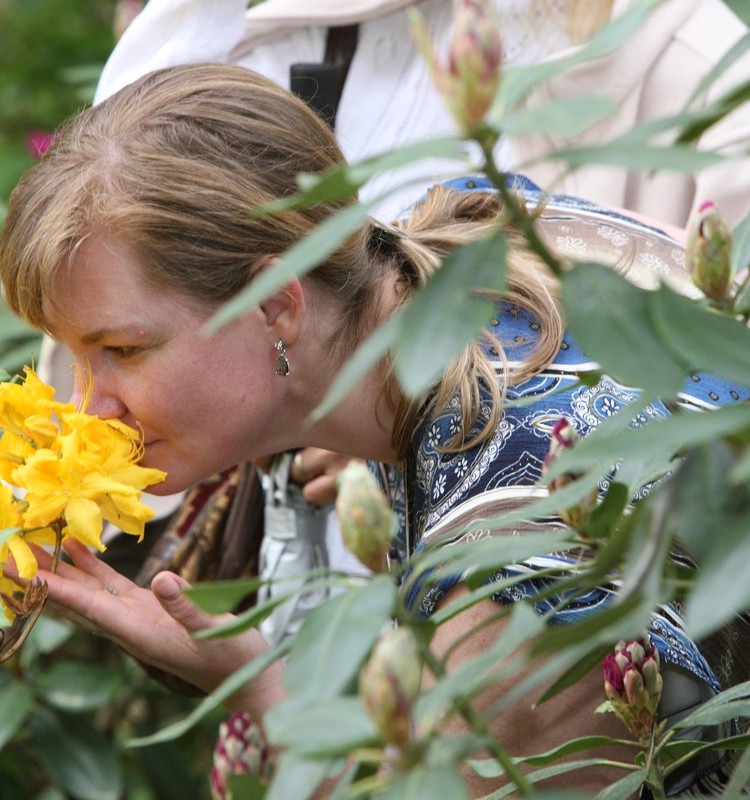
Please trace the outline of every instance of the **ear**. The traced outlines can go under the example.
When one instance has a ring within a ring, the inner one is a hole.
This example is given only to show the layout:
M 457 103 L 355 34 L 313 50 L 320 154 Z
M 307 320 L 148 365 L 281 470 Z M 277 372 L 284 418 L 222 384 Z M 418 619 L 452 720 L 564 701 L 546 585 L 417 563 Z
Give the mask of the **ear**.
M 295 276 L 260 305 L 260 310 L 267 326 L 271 332 L 274 339 L 280 339 L 287 346 L 294 344 L 299 337 L 306 308 L 305 293 L 300 280 Z M 254 277 L 262 270 L 271 267 L 280 260 L 274 256 L 266 259 L 253 270 Z

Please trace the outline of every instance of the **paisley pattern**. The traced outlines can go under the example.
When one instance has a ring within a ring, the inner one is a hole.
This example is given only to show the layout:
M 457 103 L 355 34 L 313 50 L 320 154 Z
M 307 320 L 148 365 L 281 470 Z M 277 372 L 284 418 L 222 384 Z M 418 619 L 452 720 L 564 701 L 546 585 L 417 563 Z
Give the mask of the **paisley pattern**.
M 598 372 L 598 366 L 588 359 L 568 333 L 552 365 L 528 381 L 508 387 L 506 407 L 490 439 L 457 453 L 443 453 L 439 449 L 459 431 L 458 403 L 456 398 L 415 432 L 403 470 L 391 469 L 383 480 L 402 524 L 391 558 L 404 560 L 427 547 L 446 547 L 468 536 L 460 532 L 467 522 L 473 522 L 471 538 L 492 535 L 490 530 L 476 532 L 477 521 L 514 509 L 547 492 L 539 483 L 544 456 L 549 452 L 551 428 L 558 417 L 568 418 L 582 438 L 639 396 L 639 391 L 605 376 L 588 386 L 578 376 Z M 578 254 L 599 257 L 599 249 L 606 245 L 610 261 L 629 251 L 637 284 L 652 285 L 655 274 L 677 286 L 685 285 L 680 246 L 662 232 L 575 198 L 553 196 L 547 200 L 540 226 L 557 243 Z M 502 569 L 491 580 L 530 576 L 495 594 L 495 601 L 506 604 L 528 599 L 554 623 L 567 623 L 609 604 L 616 586 L 607 585 L 572 600 L 555 595 L 540 601 L 534 599 L 549 583 L 533 573 L 553 567 L 563 570 L 570 565 L 569 555 L 553 553 Z M 670 605 L 653 614 L 651 632 L 664 662 L 685 670 L 718 691 L 719 683 L 695 644 L 684 634 L 678 610 Z M 520 307 L 500 302 L 490 330 L 504 344 L 510 372 L 532 350 L 540 331 L 540 322 Z M 697 410 L 740 402 L 750 397 L 748 389 L 728 385 L 708 375 L 694 374 L 687 380 L 678 402 L 686 409 Z M 444 594 L 463 579 L 459 574 L 432 583 L 427 575 L 413 581 L 406 569 L 406 602 L 422 616 L 430 616 Z M 635 427 L 669 415 L 665 406 L 658 401 L 639 411 L 630 424 Z M 541 192 L 520 176 L 514 180 L 514 189 L 523 192 L 530 207 L 541 201 Z M 490 187 L 482 178 L 469 178 L 447 184 L 466 191 L 485 190 Z M 513 532 L 515 536 L 523 530 L 560 525 L 555 519 L 531 521 Z M 492 358 L 497 354 L 489 343 L 486 350 Z M 487 396 L 481 417 L 487 419 Z M 495 359 L 499 375 L 503 364 Z

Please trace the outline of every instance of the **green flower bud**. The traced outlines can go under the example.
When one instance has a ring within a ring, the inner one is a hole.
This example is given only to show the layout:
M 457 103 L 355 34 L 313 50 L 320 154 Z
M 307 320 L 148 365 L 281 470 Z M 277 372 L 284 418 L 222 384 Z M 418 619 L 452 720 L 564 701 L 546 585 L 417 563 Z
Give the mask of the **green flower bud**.
M 449 36 L 450 40 L 447 63 L 443 65 L 438 57 L 423 17 L 415 10 L 410 11 L 414 38 L 430 68 L 434 80 L 450 112 L 461 130 L 471 133 L 484 118 L 496 95 L 500 79 L 500 67 L 503 55 L 499 19 L 493 3 L 489 0 L 454 0 L 454 16 Z
M 409 627 L 390 628 L 377 642 L 368 661 L 359 672 L 359 695 L 381 736 L 387 743 L 404 748 L 411 738 L 412 708 L 420 689 L 422 673 L 422 663 L 417 642 Z
M 686 266 L 696 286 L 710 299 L 720 301 L 727 298 L 732 280 L 731 252 L 732 244 L 731 233 L 714 203 L 709 201 L 702 204 L 690 222 L 686 250 Z
M 394 515 L 374 476 L 363 462 L 353 461 L 338 476 L 338 493 L 335 507 L 338 518 L 344 545 L 351 552 L 366 566 L 377 573 L 386 569 L 386 559 L 394 526 Z

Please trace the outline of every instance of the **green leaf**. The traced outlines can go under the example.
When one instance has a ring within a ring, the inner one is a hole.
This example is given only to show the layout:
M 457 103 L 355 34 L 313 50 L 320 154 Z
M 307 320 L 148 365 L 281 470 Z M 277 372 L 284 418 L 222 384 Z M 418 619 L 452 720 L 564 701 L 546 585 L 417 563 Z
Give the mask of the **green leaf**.
M 731 778 L 724 790 L 724 796 L 728 798 L 735 797 L 739 797 L 750 782 L 750 750 L 747 750 L 742 756 L 736 764 L 732 772 Z
M 405 772 L 398 774 L 390 785 L 380 796 L 384 800 L 468 800 L 469 796 L 462 780 L 455 767 L 447 765 L 435 766 L 420 764 Z
M 606 372 L 627 385 L 640 388 L 655 395 L 673 396 L 684 382 L 685 369 L 663 345 L 653 324 L 649 293 L 635 286 L 609 268 L 594 264 L 580 263 L 562 276 L 562 297 L 570 329 L 580 346 L 587 355 L 599 363 Z
M 211 693 L 207 696 L 184 718 L 167 726 L 154 734 L 130 739 L 126 744 L 130 747 L 143 747 L 172 740 L 181 736 L 193 727 L 201 720 L 226 700 L 253 680 L 271 665 L 287 654 L 291 646 L 291 642 L 283 641 L 277 646 L 266 651 L 261 655 L 244 665 L 227 678 Z
M 733 87 L 718 99 L 703 109 L 698 120 L 694 123 L 684 128 L 676 140 L 680 144 L 686 143 L 691 144 L 700 138 L 704 132 L 729 114 L 736 108 L 750 99 L 750 79 L 745 82 Z
M 625 509 L 630 499 L 630 488 L 621 482 L 613 481 L 608 488 L 604 498 L 600 504 L 596 506 L 589 516 L 586 525 L 586 534 L 591 539 L 600 539 L 609 535 Z
M 548 154 L 547 160 L 564 161 L 570 169 L 576 169 L 593 164 L 622 167 L 634 171 L 663 170 L 686 172 L 695 172 L 712 166 L 725 160 L 725 156 L 714 152 L 697 150 L 690 145 L 650 146 L 641 142 L 615 141 L 599 146 L 560 149 Z
M 35 743 L 35 752 L 53 783 L 79 800 L 119 800 L 123 789 L 122 777 L 117 754 L 109 741 L 80 717 L 54 714 L 48 711 L 31 717 L 31 725 Z
M 268 785 L 256 776 L 248 774 L 241 774 L 239 775 L 228 775 L 227 780 L 228 796 L 239 798 L 243 800 L 262 800 L 266 797 Z
M 750 212 L 732 229 L 732 271 L 733 275 L 737 275 L 750 266 Z
M 736 685 L 718 694 L 701 704 L 699 708 L 672 726 L 678 729 L 696 726 L 708 723 L 714 710 L 720 710 L 728 708 L 735 708 L 739 705 L 750 703 L 750 680 Z M 730 717 L 740 715 L 738 711 L 733 711 Z
M 297 756 L 310 757 L 325 757 L 346 756 L 355 748 L 376 744 L 379 738 L 371 720 L 358 697 L 334 697 L 300 707 L 294 701 L 283 703 L 271 709 L 263 719 L 269 741 L 272 745 L 292 749 Z
M 383 198 L 378 197 L 366 203 L 353 205 L 327 219 L 308 235 L 290 247 L 278 261 L 261 272 L 228 302 L 221 307 L 205 326 L 205 332 L 209 334 L 256 306 L 295 277 L 300 277 L 310 272 L 336 250 L 344 241 L 365 224 L 370 212 Z
M 318 785 L 329 773 L 332 762 L 302 759 L 291 753 L 284 753 L 278 760 L 272 782 L 270 786 L 266 800 L 308 800 L 313 794 Z
M 607 652 L 611 651 L 611 644 L 587 653 L 564 671 L 542 694 L 536 703 L 540 705 L 576 683 L 588 674 L 600 664 Z
M 652 311 L 653 326 L 665 348 L 671 351 L 674 357 L 690 371 L 704 371 L 744 385 L 750 385 L 750 331 L 744 323 L 713 312 L 662 285 L 648 297 Z
M 750 513 L 746 512 L 742 518 L 732 520 L 731 527 L 728 522 L 718 537 L 714 529 L 706 530 L 707 535 L 712 535 L 712 549 L 701 564 L 692 589 L 685 603 L 685 627 L 692 636 L 701 638 L 716 630 L 739 613 L 750 607 L 750 583 L 747 579 L 747 564 L 750 557 L 750 538 L 747 533 L 750 522 Z
M 540 754 L 526 757 L 522 757 L 516 760 L 531 766 L 543 766 L 568 756 L 587 751 L 597 747 L 612 745 L 618 741 L 608 736 L 594 735 L 577 738 L 570 740 L 560 746 Z
M 59 661 L 52 664 L 38 675 L 35 681 L 35 688 L 38 694 L 52 706 L 65 711 L 74 712 L 97 709 L 109 702 L 122 684 L 122 676 L 106 666 L 76 661 Z
M 29 669 L 35 662 L 39 655 L 53 652 L 74 636 L 77 630 L 71 623 L 42 614 L 37 620 L 20 652 L 20 660 L 22 669 Z
M 433 385 L 451 359 L 473 340 L 496 312 L 495 302 L 474 295 L 477 290 L 484 289 L 499 291 L 505 287 L 506 238 L 504 233 L 498 232 L 490 236 L 458 247 L 447 258 L 431 279 L 413 298 L 402 314 L 395 357 L 395 369 L 400 385 L 408 396 L 416 397 Z
M 443 137 L 410 143 L 390 151 L 384 152 L 352 164 L 339 164 L 319 174 L 301 173 L 296 178 L 301 193 L 252 209 L 250 213 L 252 219 L 289 209 L 308 207 L 317 203 L 342 201 L 354 195 L 367 181 L 386 172 L 429 158 L 466 161 L 465 144 L 457 137 Z
M 337 695 L 354 676 L 385 625 L 390 621 L 396 604 L 396 588 L 391 577 L 381 574 L 363 587 L 353 589 L 333 597 L 309 613 L 295 639 L 286 670 L 285 683 L 288 691 L 300 701 L 314 702 Z
M 634 795 L 640 788 L 646 779 L 648 772 L 646 769 L 641 769 L 628 775 L 616 782 L 610 785 L 596 795 L 594 800 L 627 800 Z
M 563 99 L 555 99 L 539 105 L 521 109 L 504 115 L 501 124 L 503 133 L 512 136 L 522 136 L 532 134 L 554 134 L 558 136 L 575 136 L 588 130 L 596 123 L 613 113 L 617 108 L 617 103 L 611 97 L 596 95 L 576 96 Z
M 714 82 L 724 74 L 729 67 L 750 49 L 750 33 L 746 33 L 721 57 L 701 79 L 688 100 L 684 108 L 686 108 L 693 104 L 697 98 L 706 92 Z
M 265 582 L 260 578 L 248 578 L 247 579 L 221 580 L 213 582 L 197 583 L 185 590 L 184 594 L 198 607 L 212 614 L 219 614 L 231 612 L 238 606 L 240 602 L 258 590 Z
M 14 679 L 0 689 L 0 750 L 10 741 L 28 717 L 33 705 L 33 694 L 27 685 Z

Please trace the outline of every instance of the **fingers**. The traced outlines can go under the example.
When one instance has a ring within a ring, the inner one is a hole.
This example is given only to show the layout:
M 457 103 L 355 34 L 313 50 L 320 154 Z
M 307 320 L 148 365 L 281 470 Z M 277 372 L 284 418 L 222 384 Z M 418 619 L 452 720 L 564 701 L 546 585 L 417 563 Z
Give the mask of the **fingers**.
M 314 478 L 306 483 L 302 488 L 303 497 L 310 503 L 319 506 L 324 506 L 335 502 L 337 490 L 336 480 L 336 476 L 327 474 Z
M 190 587 L 189 583 L 180 576 L 172 572 L 164 571 L 157 574 L 152 580 L 151 589 L 154 595 L 167 613 L 190 633 L 206 629 L 217 625 L 223 619 L 200 609 L 185 596 L 184 590 Z
M 350 456 L 326 450 L 311 447 L 298 451 L 295 455 L 290 468 L 290 477 L 292 481 L 303 487 L 303 495 L 309 502 L 319 505 L 324 505 L 334 501 L 336 494 L 336 480 L 339 473 L 351 460 Z M 321 483 L 315 483 L 319 478 Z

